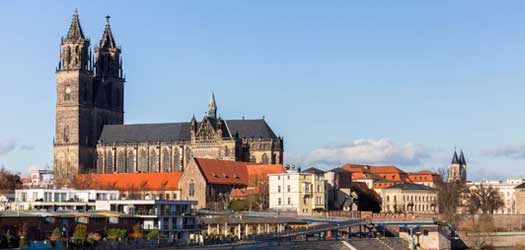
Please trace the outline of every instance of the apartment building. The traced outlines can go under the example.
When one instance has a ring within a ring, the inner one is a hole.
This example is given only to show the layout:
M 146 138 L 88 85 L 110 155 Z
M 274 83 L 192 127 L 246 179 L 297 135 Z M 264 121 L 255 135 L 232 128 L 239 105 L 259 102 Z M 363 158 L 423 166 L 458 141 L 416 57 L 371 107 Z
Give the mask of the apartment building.
M 324 177 L 324 171 L 315 168 L 311 168 L 303 171 L 293 169 L 289 170 L 285 173 L 273 174 L 269 174 L 269 205 L 270 209 L 284 211 L 295 211 L 299 214 L 311 214 L 317 211 L 321 211 L 327 209 L 326 196 L 326 181 Z

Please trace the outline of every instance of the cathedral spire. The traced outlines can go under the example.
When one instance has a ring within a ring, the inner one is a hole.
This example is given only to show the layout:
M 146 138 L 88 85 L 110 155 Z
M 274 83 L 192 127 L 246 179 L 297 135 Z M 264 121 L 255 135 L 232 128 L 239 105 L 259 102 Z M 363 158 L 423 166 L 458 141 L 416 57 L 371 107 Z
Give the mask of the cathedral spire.
M 459 163 L 463 165 L 467 165 L 464 155 L 463 150 L 461 150 L 459 158 Z
M 116 44 L 111 30 L 110 21 L 110 17 L 108 14 L 106 17 L 106 21 L 105 30 L 101 39 L 99 47 L 102 48 L 116 48 Z
M 208 112 L 208 116 L 212 118 L 217 118 L 217 107 L 213 91 L 210 99 L 208 108 L 209 108 Z
M 460 164 L 460 162 L 456 151 L 455 149 L 454 153 L 451 163 L 452 164 Z
M 104 32 L 100 41 L 99 46 L 95 50 L 95 54 L 96 58 L 95 63 L 95 73 L 97 77 L 101 77 L 105 78 L 110 77 L 119 78 L 123 78 L 121 51 L 116 45 L 116 43 L 112 33 L 110 22 L 110 16 L 107 14 Z
M 80 23 L 78 15 L 78 11 L 76 8 L 73 15 L 73 19 L 70 28 L 66 37 L 66 41 L 70 41 L 71 42 L 85 39 Z

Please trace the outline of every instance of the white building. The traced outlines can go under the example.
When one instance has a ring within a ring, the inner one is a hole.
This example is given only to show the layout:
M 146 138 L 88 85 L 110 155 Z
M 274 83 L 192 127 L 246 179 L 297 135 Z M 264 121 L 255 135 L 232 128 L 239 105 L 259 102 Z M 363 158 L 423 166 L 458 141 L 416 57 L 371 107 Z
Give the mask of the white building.
M 311 214 L 316 211 L 320 211 L 325 210 L 327 205 L 326 202 L 326 181 L 324 177 L 324 171 L 313 168 L 311 168 L 302 172 L 293 170 L 284 173 L 267 175 L 269 176 L 269 208 L 271 209 L 285 211 L 295 211 L 300 214 Z
M 142 225 L 144 230 L 149 230 L 158 229 L 160 233 L 167 236 L 169 241 L 187 241 L 190 235 L 201 230 L 197 226 L 196 217 L 191 208 L 197 205 L 197 201 L 165 200 L 96 200 L 96 211 L 108 211 L 117 212 L 141 218 L 144 221 Z
M 30 180 L 30 181 L 23 183 L 23 187 L 26 188 L 53 188 L 54 186 L 54 176 L 53 171 L 49 170 L 36 169 L 31 171 Z
M 19 210 L 41 210 L 52 211 L 69 210 L 90 211 L 95 209 L 95 200 L 115 200 L 119 199 L 119 191 L 115 190 L 81 190 L 69 189 L 63 188 L 65 189 L 21 189 L 15 190 L 15 201 L 16 205 L 15 208 Z
M 508 179 L 504 181 L 500 180 L 495 181 L 485 180 L 479 182 L 475 182 L 471 183 L 471 189 L 477 186 L 490 187 L 498 190 L 502 199 L 504 202 L 504 206 L 493 213 L 500 214 L 515 214 L 516 212 L 515 190 L 514 188 L 519 185 L 525 182 L 525 178 L 516 178 L 514 179 Z

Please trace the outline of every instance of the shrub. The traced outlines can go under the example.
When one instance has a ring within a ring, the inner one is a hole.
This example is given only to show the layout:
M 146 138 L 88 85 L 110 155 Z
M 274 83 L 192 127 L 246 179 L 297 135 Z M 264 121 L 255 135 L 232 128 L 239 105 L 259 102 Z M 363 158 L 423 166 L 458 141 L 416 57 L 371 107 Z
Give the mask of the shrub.
M 88 233 L 87 232 L 87 226 L 84 224 L 77 224 L 75 227 L 72 240 L 73 239 L 75 241 L 85 241 L 87 238 Z
M 159 235 L 159 231 L 156 229 L 149 231 L 146 236 L 149 239 L 154 239 L 158 237 Z
M 140 239 L 144 238 L 144 234 L 139 224 L 137 224 L 133 226 L 131 232 L 128 236 L 129 238 L 136 239 Z

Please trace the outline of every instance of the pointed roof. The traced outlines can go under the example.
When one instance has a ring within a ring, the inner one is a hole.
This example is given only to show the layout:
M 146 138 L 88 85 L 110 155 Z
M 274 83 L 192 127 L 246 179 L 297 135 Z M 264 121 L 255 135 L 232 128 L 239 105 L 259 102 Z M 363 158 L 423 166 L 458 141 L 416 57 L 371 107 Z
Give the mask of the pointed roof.
M 84 40 L 85 38 L 79 21 L 78 12 L 76 8 L 73 15 L 73 19 L 70 28 L 66 37 L 66 40 L 74 41 L 75 40 Z
M 454 151 L 454 154 L 452 159 L 451 164 L 460 164 L 458 156 L 456 151 Z
M 213 91 L 209 102 L 208 109 L 209 107 L 208 116 L 215 118 L 216 118 L 216 113 L 217 107 L 214 95 Z
M 459 158 L 460 164 L 465 165 L 467 164 L 462 150 L 461 150 Z
M 106 21 L 105 30 L 101 39 L 99 47 L 102 48 L 116 48 L 116 44 L 111 30 L 110 23 L 110 15 L 106 16 Z

